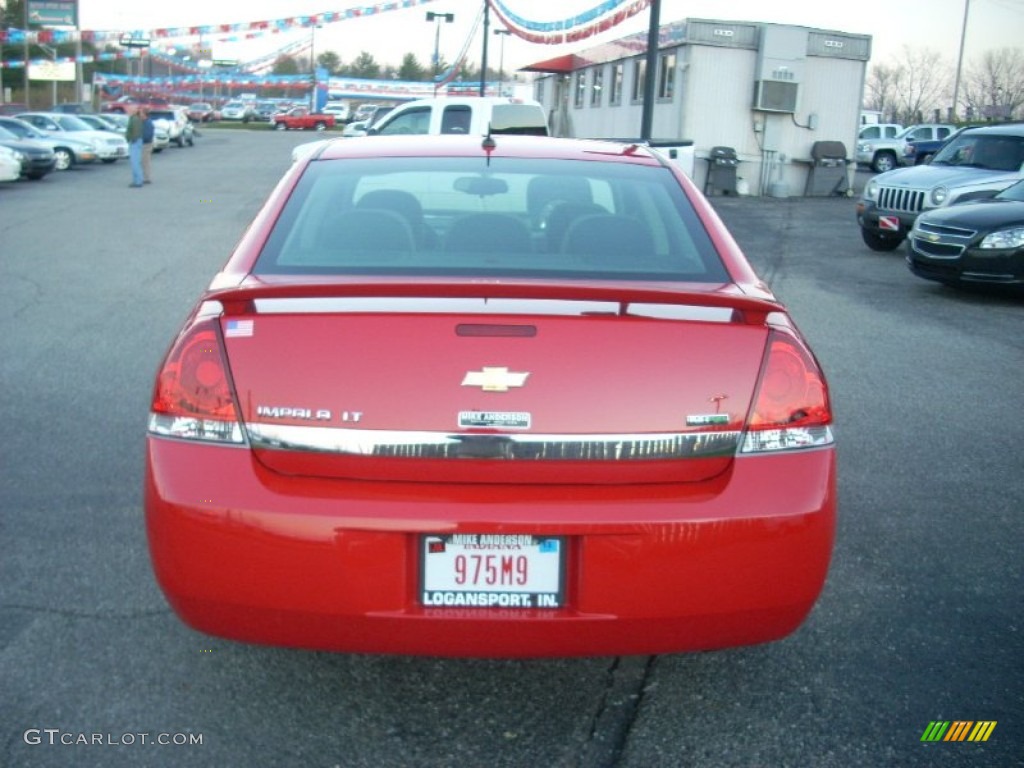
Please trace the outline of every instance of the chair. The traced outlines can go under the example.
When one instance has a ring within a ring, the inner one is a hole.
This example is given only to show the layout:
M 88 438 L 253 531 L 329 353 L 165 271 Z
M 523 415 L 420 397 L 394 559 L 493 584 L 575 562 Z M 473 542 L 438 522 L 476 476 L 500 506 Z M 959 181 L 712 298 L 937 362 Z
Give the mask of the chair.
M 539 225 L 542 219 L 545 209 L 552 204 L 558 202 L 593 203 L 593 196 L 589 181 L 581 177 L 538 176 L 530 179 L 527 188 L 527 211 L 532 221 Z
M 598 204 L 592 203 L 559 202 L 553 205 L 541 223 L 546 235 L 548 252 L 557 253 L 561 252 L 564 238 L 571 224 L 579 217 L 597 214 L 606 214 L 607 210 Z
M 638 220 L 632 217 L 606 214 L 579 217 L 571 223 L 565 235 L 562 246 L 563 253 L 581 256 L 585 263 L 621 268 L 633 266 L 645 261 L 649 263 L 655 256 L 654 240 L 648 229 Z
M 379 209 L 392 211 L 403 217 L 407 222 L 414 236 L 416 244 L 422 249 L 431 249 L 437 247 L 438 241 L 436 233 L 425 224 L 422 207 L 418 199 L 412 194 L 403 190 L 389 189 L 380 189 L 370 191 L 360 197 L 356 203 L 356 207 L 360 209 Z
M 533 249 L 530 232 L 522 222 L 511 216 L 493 213 L 481 213 L 466 216 L 455 221 L 445 238 L 445 250 L 454 253 L 479 253 L 484 254 L 507 253 L 519 254 L 524 253 L 532 253 Z
M 360 208 L 347 210 L 332 216 L 322 225 L 318 234 L 318 248 L 327 253 L 341 254 L 344 262 L 348 261 L 351 254 L 360 254 L 353 263 L 366 263 L 366 255 L 379 255 L 388 259 L 412 254 L 416 249 L 411 228 L 403 217 L 392 211 L 380 209 Z

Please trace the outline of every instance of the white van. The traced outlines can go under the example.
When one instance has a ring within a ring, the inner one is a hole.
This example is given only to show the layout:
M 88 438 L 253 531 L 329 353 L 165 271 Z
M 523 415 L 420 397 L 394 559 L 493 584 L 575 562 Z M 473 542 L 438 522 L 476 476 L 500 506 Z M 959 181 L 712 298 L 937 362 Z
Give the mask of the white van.
M 489 134 L 549 135 L 545 112 L 540 102 L 503 97 L 441 97 L 413 101 L 400 105 L 370 128 L 369 135 L 423 135 L 456 134 L 484 135 Z

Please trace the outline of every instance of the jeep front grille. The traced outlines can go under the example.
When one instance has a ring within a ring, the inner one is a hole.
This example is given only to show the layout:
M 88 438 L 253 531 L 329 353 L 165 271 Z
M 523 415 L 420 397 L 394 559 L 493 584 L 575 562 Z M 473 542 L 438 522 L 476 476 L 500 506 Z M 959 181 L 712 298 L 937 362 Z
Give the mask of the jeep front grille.
M 891 187 L 880 187 L 878 194 L 878 208 L 885 210 L 907 213 L 920 213 L 924 207 L 925 192 L 903 188 Z

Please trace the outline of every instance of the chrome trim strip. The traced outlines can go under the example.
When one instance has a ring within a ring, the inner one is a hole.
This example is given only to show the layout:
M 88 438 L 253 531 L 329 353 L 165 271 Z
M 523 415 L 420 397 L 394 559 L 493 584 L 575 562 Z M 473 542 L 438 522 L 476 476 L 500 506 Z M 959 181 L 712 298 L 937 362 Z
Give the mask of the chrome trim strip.
M 621 303 L 611 301 L 562 299 L 502 299 L 402 297 L 307 297 L 303 298 L 265 298 L 254 300 L 257 314 L 332 314 L 351 313 L 368 314 L 387 313 L 427 314 L 560 316 L 581 317 L 594 315 L 605 316 L 621 314 L 623 310 Z M 658 319 L 727 323 L 733 320 L 736 311 L 729 307 L 712 307 L 641 302 L 630 302 L 626 310 L 628 315 Z
M 589 461 L 662 460 L 735 455 L 742 434 L 738 431 L 694 433 L 618 434 L 497 434 L 421 432 L 352 429 L 253 423 L 245 425 L 252 445 L 256 449 L 309 451 L 350 456 L 426 459 L 447 459 L 474 458 L 516 460 L 582 460 Z

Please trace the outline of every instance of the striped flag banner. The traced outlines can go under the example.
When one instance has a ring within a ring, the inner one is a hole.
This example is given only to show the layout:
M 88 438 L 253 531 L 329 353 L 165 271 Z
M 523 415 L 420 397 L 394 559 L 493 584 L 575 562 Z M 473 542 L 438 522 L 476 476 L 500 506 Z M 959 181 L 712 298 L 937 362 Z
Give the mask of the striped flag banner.
M 953 741 L 958 742 L 966 741 L 975 742 L 988 741 L 998 721 L 931 721 L 919 740 L 923 742 Z

